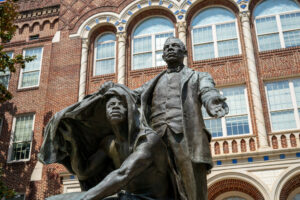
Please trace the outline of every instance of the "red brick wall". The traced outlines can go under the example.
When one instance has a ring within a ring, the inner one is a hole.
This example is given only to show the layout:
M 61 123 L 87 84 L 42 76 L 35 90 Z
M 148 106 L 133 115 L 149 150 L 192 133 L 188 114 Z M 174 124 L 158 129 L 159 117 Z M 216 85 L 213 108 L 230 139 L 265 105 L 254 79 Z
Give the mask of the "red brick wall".
M 288 198 L 288 197 L 295 189 L 300 187 L 300 175 L 296 175 L 296 176 L 287 181 L 287 182 L 283 187 L 280 193 L 280 198 L 278 199 L 283 200 L 289 199 Z
M 217 182 L 208 188 L 208 198 L 209 200 L 213 200 L 217 198 L 220 195 L 227 192 L 232 191 L 236 191 L 241 192 L 247 194 L 256 200 L 264 200 L 264 198 L 263 196 L 256 187 L 244 181 L 236 179 L 228 179 Z
M 76 102 L 78 98 L 78 87 L 80 66 L 81 48 L 81 41 L 77 39 L 69 39 L 69 31 L 61 32 L 60 43 L 52 43 L 52 39 L 55 33 L 58 29 L 58 17 L 52 17 L 32 21 L 18 23 L 18 28 L 16 34 L 9 44 L 5 44 L 5 51 L 13 51 L 14 55 L 22 53 L 24 49 L 34 47 L 43 47 L 42 65 L 41 69 L 40 82 L 38 87 L 23 89 L 18 89 L 20 69 L 18 67 L 16 72 L 12 74 L 9 84 L 9 89 L 14 96 L 12 100 L 1 105 L 0 109 L 0 113 L 4 118 L 0 141 L 0 158 L 4 171 L 4 175 L 3 179 L 9 188 L 14 188 L 16 192 L 26 193 L 27 199 L 34 200 L 42 200 L 51 195 L 62 193 L 62 187 L 59 173 L 67 170 L 61 165 L 55 164 L 43 167 L 42 181 L 30 182 L 31 175 L 37 162 L 37 154 L 42 143 L 44 128 L 51 116 L 58 111 Z M 28 162 L 7 163 L 7 158 L 12 128 L 12 124 L 13 118 L 21 114 L 35 113 L 34 129 L 30 159 Z M 39 34 L 39 39 L 30 41 L 28 36 Z

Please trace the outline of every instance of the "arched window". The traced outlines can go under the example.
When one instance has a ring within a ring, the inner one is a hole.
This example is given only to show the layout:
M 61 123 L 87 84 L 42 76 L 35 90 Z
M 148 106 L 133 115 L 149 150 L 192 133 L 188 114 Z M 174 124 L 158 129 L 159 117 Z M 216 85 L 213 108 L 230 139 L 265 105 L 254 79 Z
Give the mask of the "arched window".
M 132 51 L 133 58 L 132 59 L 132 65 L 134 70 L 139 69 L 161 66 L 166 65 L 162 58 L 163 48 L 164 43 L 167 38 L 174 35 L 174 28 L 173 23 L 169 20 L 165 18 L 161 17 L 153 17 L 145 20 L 136 27 L 133 33 L 132 46 L 133 46 Z
M 299 193 L 295 195 L 293 199 L 294 200 L 300 200 L 300 193 Z
M 300 7 L 297 3 L 292 0 L 265 0 L 257 6 L 254 12 L 256 32 L 260 52 L 261 51 L 276 49 L 296 46 L 300 46 Z
M 228 10 L 224 8 L 216 7 L 218 8 L 209 8 L 202 11 L 193 18 L 192 23 L 192 32 L 193 54 L 193 60 L 201 60 L 220 57 L 240 54 L 240 50 L 239 39 L 237 31 L 237 23 L 236 18 L 234 14 Z
M 94 75 L 100 75 L 114 73 L 115 71 L 115 53 L 116 49 L 115 45 L 116 41 L 116 38 L 114 33 L 104 33 L 97 38 L 95 42 L 95 58 L 94 71 Z

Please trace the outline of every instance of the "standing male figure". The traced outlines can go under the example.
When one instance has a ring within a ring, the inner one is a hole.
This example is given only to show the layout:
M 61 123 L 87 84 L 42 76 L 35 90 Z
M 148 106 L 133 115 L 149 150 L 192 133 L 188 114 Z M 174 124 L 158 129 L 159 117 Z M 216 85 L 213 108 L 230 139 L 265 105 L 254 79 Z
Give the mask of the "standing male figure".
M 172 37 L 166 40 L 163 51 L 163 58 L 167 65 L 167 69 L 141 87 L 133 91 L 140 97 L 141 103 L 142 121 L 151 127 L 162 137 L 168 148 L 169 161 L 176 179 L 181 199 L 196 200 L 207 200 L 207 183 L 206 179 L 207 171 L 212 168 L 212 159 L 209 144 L 211 137 L 205 126 L 201 110 L 203 105 L 211 117 L 222 117 L 228 114 L 229 109 L 225 102 L 226 98 L 222 96 L 216 88 L 212 78 L 208 73 L 195 71 L 183 65 L 183 60 L 187 53 L 185 46 L 179 39 Z

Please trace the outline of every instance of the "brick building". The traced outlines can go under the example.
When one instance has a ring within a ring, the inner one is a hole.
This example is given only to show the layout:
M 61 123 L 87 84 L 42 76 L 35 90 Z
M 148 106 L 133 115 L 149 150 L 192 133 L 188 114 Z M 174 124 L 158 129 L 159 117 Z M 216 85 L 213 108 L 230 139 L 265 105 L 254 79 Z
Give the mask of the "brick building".
M 96 91 L 99 86 L 107 80 L 122 83 L 131 88 L 137 88 L 166 68 L 161 58 L 163 41 L 170 35 L 178 37 L 187 45 L 188 55 L 185 63 L 195 70 L 210 72 L 220 90 L 227 98 L 230 109 L 229 115 L 221 119 L 211 119 L 204 112 L 206 125 L 213 135 L 211 146 L 215 166 L 208 176 L 209 200 L 300 200 L 300 26 L 300 0 L 120 0 L 46 0 L 42 1 L 28 0 L 19 0 L 20 14 L 16 23 L 17 27 L 16 34 L 10 43 L 5 44 L 5 49 L 12 57 L 16 54 L 37 55 L 37 59 L 22 70 L 18 69 L 13 75 L 1 74 L 0 79 L 14 95 L 13 99 L 1 105 L 0 161 L 4 169 L 4 180 L 8 186 L 20 193 L 18 199 L 43 199 L 51 195 L 80 190 L 76 177 L 67 172 L 63 166 L 55 164 L 44 166 L 36 160 L 43 138 L 43 129 L 54 113 L 82 99 L 85 95 Z

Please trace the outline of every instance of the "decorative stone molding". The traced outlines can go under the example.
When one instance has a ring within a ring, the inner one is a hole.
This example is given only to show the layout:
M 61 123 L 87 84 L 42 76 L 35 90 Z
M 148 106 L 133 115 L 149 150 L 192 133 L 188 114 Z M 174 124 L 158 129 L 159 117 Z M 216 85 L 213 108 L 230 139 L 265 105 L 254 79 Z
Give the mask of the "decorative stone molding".
M 117 78 L 118 83 L 125 84 L 125 78 L 126 60 L 125 58 L 126 54 L 126 47 L 125 49 L 126 43 L 126 33 L 124 32 L 120 33 L 117 33 L 118 49 L 118 80 Z
M 88 53 L 88 43 L 89 43 L 88 39 L 82 39 L 82 47 L 81 62 L 80 75 L 79 86 L 79 90 L 78 101 L 81 101 L 84 97 L 86 94 L 85 95 L 86 85 L 86 79 L 87 71 Z
M 184 21 L 180 21 L 176 23 L 176 25 L 178 33 L 179 39 L 186 45 L 187 42 L 186 41 L 187 24 L 185 21 Z M 187 57 L 185 57 L 183 62 L 185 63 L 183 64 L 187 66 Z
M 253 45 L 252 40 L 250 25 L 249 12 L 243 12 L 240 14 L 242 25 L 243 32 L 244 42 L 245 40 L 246 58 L 248 67 L 248 71 L 250 82 L 251 93 L 253 101 L 253 106 L 257 131 L 258 136 L 260 144 L 259 143 L 260 148 L 264 149 L 265 148 L 269 148 L 267 134 L 266 130 L 262 104 L 259 86 L 258 76 L 257 75 L 256 64 Z
M 55 6 L 47 7 L 38 9 L 25 11 L 21 12 L 20 13 L 17 18 L 16 23 L 27 21 L 30 21 L 38 19 L 51 17 L 53 16 L 57 16 L 59 15 L 60 7 L 61 6 L 57 5 Z

